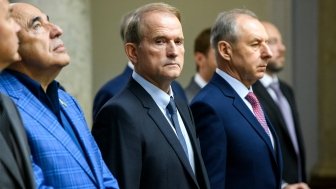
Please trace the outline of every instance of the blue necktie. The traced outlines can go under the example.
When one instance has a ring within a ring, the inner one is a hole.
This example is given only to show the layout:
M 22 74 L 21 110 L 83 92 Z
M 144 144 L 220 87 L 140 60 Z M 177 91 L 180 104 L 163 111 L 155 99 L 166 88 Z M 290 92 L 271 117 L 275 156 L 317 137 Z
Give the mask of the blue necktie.
M 170 97 L 170 101 L 168 105 L 167 104 L 167 109 L 171 117 L 172 123 L 175 129 L 177 136 L 178 139 L 188 159 L 188 152 L 186 143 L 181 131 L 181 129 L 178 121 L 177 112 L 176 104 L 175 103 L 173 97 Z

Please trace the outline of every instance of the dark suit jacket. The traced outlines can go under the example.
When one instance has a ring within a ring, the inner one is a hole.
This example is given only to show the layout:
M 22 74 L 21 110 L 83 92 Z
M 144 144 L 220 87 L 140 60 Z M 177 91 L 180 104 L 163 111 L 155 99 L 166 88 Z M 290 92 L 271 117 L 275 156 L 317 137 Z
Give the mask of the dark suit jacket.
M 280 189 L 281 185 L 281 169 L 282 165 L 280 149 L 276 134 L 267 118 L 266 120 L 274 138 L 274 150 L 270 139 L 254 115 L 235 91 L 222 77 L 215 73 L 213 77 L 210 81 L 195 97 L 191 103 L 191 108 L 195 121 L 197 131 L 200 141 L 202 153 L 205 165 L 207 169 L 212 189 Z
M 191 79 L 191 80 L 188 85 L 185 89 L 185 93 L 189 102 L 191 102 L 191 101 L 194 97 L 201 89 L 201 88 L 195 81 L 193 76 Z
M 110 80 L 105 84 L 101 87 L 101 88 L 97 93 L 94 99 L 93 106 L 93 119 L 95 118 L 98 112 L 105 103 L 123 89 L 126 85 L 128 81 L 132 74 L 133 70 L 128 66 L 126 66 L 124 70 L 121 74 L 114 78 Z M 179 96 L 185 100 L 187 102 L 187 98 L 182 87 L 177 81 L 173 81 L 172 86 L 175 95 Z
M 175 99 L 178 109 L 184 122 L 189 135 L 194 152 L 195 162 L 195 175 L 176 136 L 171 127 L 159 108 L 151 97 L 134 79 L 131 78 L 126 88 L 120 93 L 106 103 L 98 114 L 93 125 L 92 132 L 101 150 L 104 159 L 112 172 L 116 177 L 121 188 L 126 189 L 205 189 L 209 188 L 206 172 L 202 159 L 198 142 L 190 110 L 186 102 L 177 97 Z
M 1 148 L 0 157 L 0 188 L 13 189 L 30 189 L 35 188 L 35 183 L 33 174 L 29 148 L 26 135 L 21 119 L 17 110 L 10 98 L 4 95 L 0 94 L 0 144 Z
M 277 105 L 269 94 L 267 90 L 259 80 L 253 85 L 253 89 L 263 106 L 267 115 L 269 116 L 270 120 L 276 131 L 279 138 L 280 143 L 282 152 L 284 165 L 283 174 L 283 178 L 286 182 L 291 183 L 295 183 L 299 181 L 298 176 L 298 162 L 296 153 L 292 143 L 283 117 L 280 110 Z M 302 164 L 301 168 L 302 176 L 302 181 L 306 182 L 305 161 L 305 157 L 304 146 L 301 133 L 298 114 L 295 101 L 294 94 L 290 86 L 281 81 L 280 82 L 280 88 L 290 105 L 293 115 L 294 124 L 297 135 L 298 143 L 300 151 L 301 163 Z

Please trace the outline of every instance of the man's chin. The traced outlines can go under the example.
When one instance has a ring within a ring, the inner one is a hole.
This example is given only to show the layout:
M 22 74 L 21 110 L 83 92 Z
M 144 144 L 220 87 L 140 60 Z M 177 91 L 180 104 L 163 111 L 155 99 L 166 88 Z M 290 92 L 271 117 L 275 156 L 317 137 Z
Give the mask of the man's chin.
M 274 65 L 269 63 L 269 65 L 268 63 L 266 70 L 267 68 L 267 72 L 276 73 L 277 73 L 283 70 L 284 66 L 282 65 Z
M 13 56 L 13 60 L 12 63 L 18 62 L 22 60 L 21 55 L 20 57 L 19 53 L 17 53 Z
M 69 64 L 70 62 L 70 58 L 68 54 L 64 54 L 57 57 L 57 62 L 59 62 L 59 64 L 65 66 Z
M 276 67 L 268 68 L 267 66 L 267 72 L 276 73 L 278 73 L 283 70 L 283 67 Z

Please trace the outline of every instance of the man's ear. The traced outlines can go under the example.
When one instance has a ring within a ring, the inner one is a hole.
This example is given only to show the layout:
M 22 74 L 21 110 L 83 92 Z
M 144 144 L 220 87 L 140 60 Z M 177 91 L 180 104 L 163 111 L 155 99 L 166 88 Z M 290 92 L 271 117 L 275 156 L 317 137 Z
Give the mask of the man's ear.
M 124 46 L 125 52 L 129 60 L 134 64 L 136 64 L 138 59 L 137 52 L 136 44 L 132 43 L 126 43 Z
M 225 41 L 220 41 L 217 46 L 219 54 L 223 57 L 222 58 L 228 61 L 230 61 L 232 54 L 232 48 L 231 44 Z
M 204 62 L 205 56 L 203 53 L 199 52 L 195 52 L 194 57 L 194 58 L 196 65 L 201 66 L 203 65 L 200 65 Z

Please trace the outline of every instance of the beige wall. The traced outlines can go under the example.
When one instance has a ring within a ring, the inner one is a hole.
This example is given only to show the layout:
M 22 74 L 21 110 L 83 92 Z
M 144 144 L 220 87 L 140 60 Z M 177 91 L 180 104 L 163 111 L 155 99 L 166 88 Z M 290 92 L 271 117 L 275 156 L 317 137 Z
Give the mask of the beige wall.
M 279 1 L 273 0 L 239 0 L 231 1 L 209 0 L 190 0 L 186 1 L 176 0 L 164 1 L 178 8 L 182 14 L 182 22 L 185 38 L 185 62 L 182 74 L 178 80 L 185 87 L 195 71 L 193 56 L 193 41 L 196 35 L 203 29 L 212 25 L 219 12 L 235 8 L 247 8 L 253 11 L 262 19 L 272 20 L 281 27 L 280 29 L 284 34 L 284 38 L 289 44 L 290 38 L 290 0 Z M 121 72 L 124 68 L 127 60 L 123 49 L 119 33 L 119 25 L 121 17 L 127 12 L 142 5 L 154 1 L 144 0 L 135 1 L 131 0 L 125 0 L 115 3 L 115 1 L 105 0 L 95 1 L 91 0 L 92 16 L 93 48 L 93 95 L 95 95 L 98 89 L 107 81 Z M 291 83 L 291 69 L 286 69 L 282 74 L 285 79 Z M 290 58 L 288 58 L 288 63 L 290 66 Z

